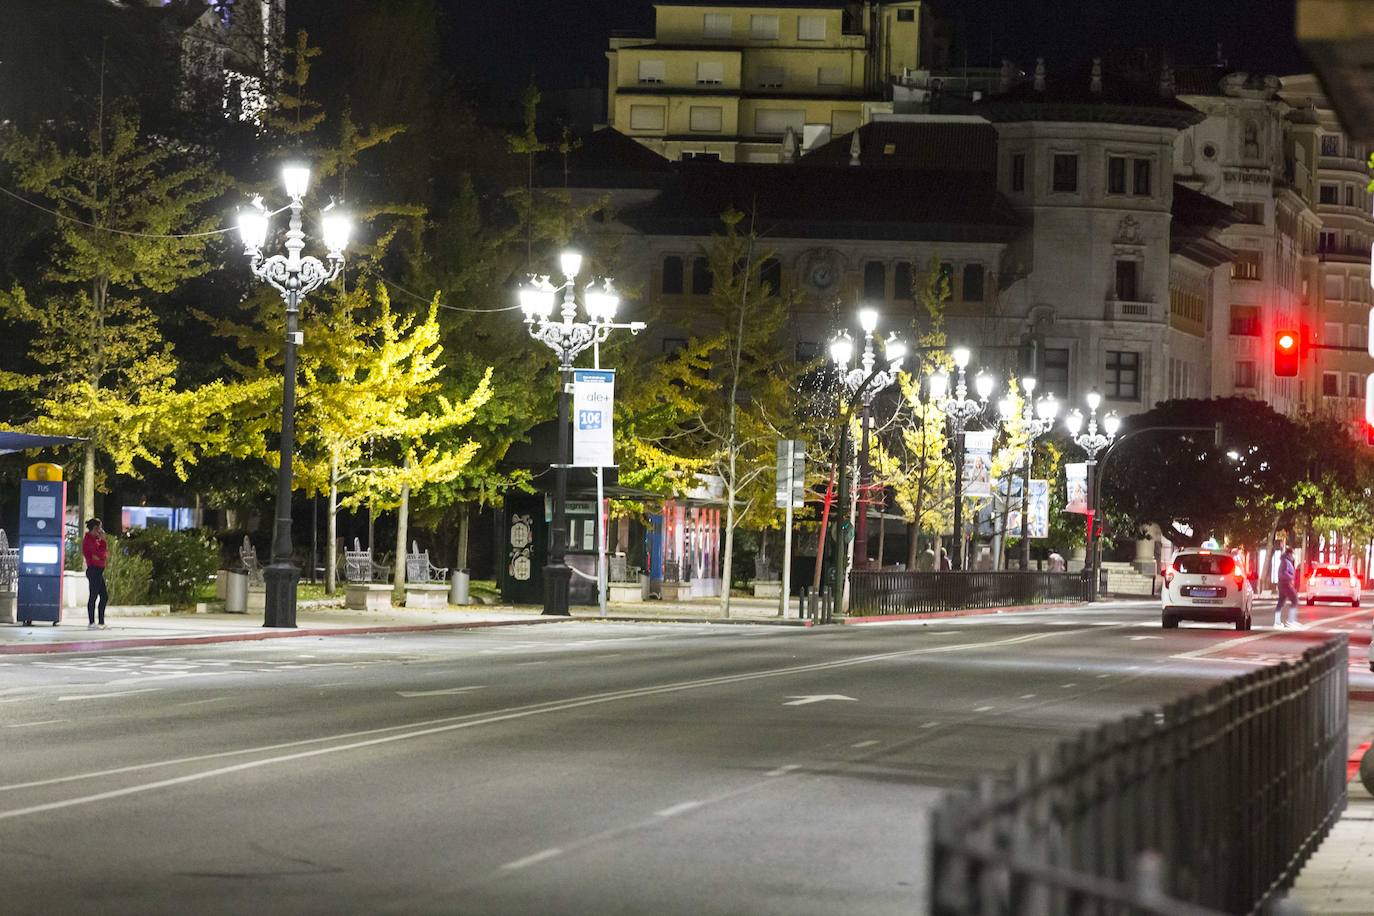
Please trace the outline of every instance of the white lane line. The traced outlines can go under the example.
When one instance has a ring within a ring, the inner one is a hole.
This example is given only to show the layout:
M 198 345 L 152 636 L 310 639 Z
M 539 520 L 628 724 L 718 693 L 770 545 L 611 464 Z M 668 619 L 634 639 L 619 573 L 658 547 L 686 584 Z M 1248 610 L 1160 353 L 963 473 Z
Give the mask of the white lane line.
M 1076 687 L 1076 682 L 1071 682 L 1060 685 L 1062 686 L 1060 687 L 1066 689 Z
M 69 719 L 53 719 L 49 720 L 11 724 L 4 727 L 8 728 L 22 728 L 46 725 L 55 724 L 70 721 Z
M 764 776 L 775 777 L 786 775 L 791 772 L 800 769 L 800 765 L 785 765 L 767 772 Z
M 978 713 L 991 711 L 996 708 L 992 706 L 979 706 L 981 707 L 976 707 L 973 711 Z
M 349 751 L 458 730 L 619 701 L 752 681 L 846 668 L 863 664 L 973 649 L 985 649 L 1018 644 L 1059 636 L 1070 637 L 1091 631 L 1079 630 L 1029 634 L 997 640 L 873 654 L 826 662 L 818 662 L 773 669 L 594 694 L 570 700 L 544 702 L 487 713 L 473 713 L 215 753 L 194 755 L 0 786 L 0 793 L 91 779 L 106 780 L 113 775 L 303 747 L 370 736 L 364 740 L 267 757 L 195 773 L 59 801 L 0 811 L 0 821 L 73 807 L 229 775 L 233 773 L 324 755 Z M 940 724 L 931 721 L 920 727 L 929 728 Z
M 161 688 L 144 688 L 144 689 L 94 694 L 88 694 L 61 696 L 57 698 L 58 702 L 107 699 L 159 691 Z
M 851 748 L 859 749 L 876 745 L 880 743 L 878 740 L 866 740 L 851 745 Z
M 174 704 L 178 707 L 183 707 L 201 705 L 205 704 L 225 701 L 231 698 L 228 697 L 218 697 L 214 698 L 211 698 Z
M 518 870 L 561 855 L 563 851 L 557 848 L 550 848 L 523 858 L 506 863 L 500 867 L 505 870 L 510 871 Z
M 1038 695 L 1033 693 L 1028 693 L 1020 696 L 1019 699 L 1024 699 L 1022 700 L 1034 698 Z
M 1111 673 L 1098 674 L 1097 677 L 1099 679 L 1103 679 L 1111 677 Z
M 396 691 L 397 695 L 406 698 L 425 697 L 457 694 L 470 691 L 484 689 L 481 685 L 424 691 Z
M 1169 657 L 1176 659 L 1192 659 L 1204 657 L 1214 652 L 1230 649 L 1263 639 L 1285 635 L 1291 631 L 1283 629 L 1277 629 L 1237 639 L 1224 640 L 1192 651 L 1175 654 Z M 1353 612 L 1324 621 L 1322 623 L 1333 623 L 1364 616 L 1369 614 L 1369 610 L 1358 610 Z
M 1165 637 L 1156 635 L 1135 635 L 1127 637 L 1132 641 L 1155 640 L 1161 640 Z
M 663 818 L 669 818 L 702 806 L 704 802 L 698 801 L 687 801 L 669 807 L 656 812 L 656 816 Z

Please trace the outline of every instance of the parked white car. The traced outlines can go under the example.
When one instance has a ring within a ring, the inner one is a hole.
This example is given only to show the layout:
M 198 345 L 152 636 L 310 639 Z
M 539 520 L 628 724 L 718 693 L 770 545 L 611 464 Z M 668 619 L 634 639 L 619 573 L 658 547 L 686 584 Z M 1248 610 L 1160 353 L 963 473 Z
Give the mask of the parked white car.
M 1361 602 L 1361 584 L 1359 579 L 1349 567 L 1341 566 L 1315 568 L 1306 584 L 1306 603 L 1311 606 L 1318 601 L 1326 601 L 1347 603 L 1358 608 Z
M 1162 591 L 1162 623 L 1165 628 L 1176 628 L 1181 620 L 1234 623 L 1236 630 L 1251 630 L 1254 591 L 1242 565 L 1227 552 L 1202 549 L 1185 549 L 1178 552 L 1164 572 L 1164 585 Z

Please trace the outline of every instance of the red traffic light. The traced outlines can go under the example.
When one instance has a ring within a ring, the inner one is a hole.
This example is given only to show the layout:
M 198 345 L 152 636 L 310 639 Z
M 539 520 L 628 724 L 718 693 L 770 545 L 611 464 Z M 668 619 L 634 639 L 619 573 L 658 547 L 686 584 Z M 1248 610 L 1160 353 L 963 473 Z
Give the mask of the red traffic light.
M 1294 377 L 1298 375 L 1300 359 L 1300 349 L 1301 337 L 1297 331 L 1289 329 L 1276 331 L 1274 354 L 1274 374 L 1279 377 Z

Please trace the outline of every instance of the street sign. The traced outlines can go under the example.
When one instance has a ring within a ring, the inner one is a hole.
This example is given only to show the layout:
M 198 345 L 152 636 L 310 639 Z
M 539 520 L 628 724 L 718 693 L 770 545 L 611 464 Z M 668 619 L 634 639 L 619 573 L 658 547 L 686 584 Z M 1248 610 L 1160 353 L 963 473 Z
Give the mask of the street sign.
M 776 484 L 775 489 L 775 505 L 779 508 L 800 508 L 804 505 L 805 485 L 805 442 L 801 440 L 780 440 L 777 444 Z

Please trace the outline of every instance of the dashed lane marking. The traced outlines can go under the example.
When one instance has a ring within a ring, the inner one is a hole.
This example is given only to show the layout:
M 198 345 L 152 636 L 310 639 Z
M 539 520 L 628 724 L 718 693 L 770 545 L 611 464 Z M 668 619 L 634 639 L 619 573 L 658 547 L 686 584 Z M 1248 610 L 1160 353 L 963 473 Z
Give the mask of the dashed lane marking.
M 147 688 L 137 690 L 108 692 L 104 693 L 92 693 L 57 697 L 57 702 L 109 699 L 158 691 L 161 688 Z
M 550 848 L 523 858 L 506 863 L 500 867 L 505 870 L 510 871 L 518 870 L 561 855 L 563 851 L 558 848 Z
M 704 802 L 696 801 L 686 801 L 661 810 L 655 813 L 658 817 L 667 818 L 695 809 L 702 806 Z
M 772 777 L 776 777 L 786 775 L 801 768 L 800 765 L 789 764 L 774 769 L 765 773 L 765 776 Z
M 31 722 L 10 724 L 5 726 L 7 728 L 23 728 L 55 724 L 66 722 L 71 720 L 65 719 L 54 719 Z
M 423 691 L 395 691 L 398 695 L 404 698 L 411 698 L 450 695 L 458 694 L 470 691 L 485 689 L 480 685 Z
M 852 744 L 850 748 L 859 749 L 874 746 L 880 743 L 878 740 L 867 740 Z

